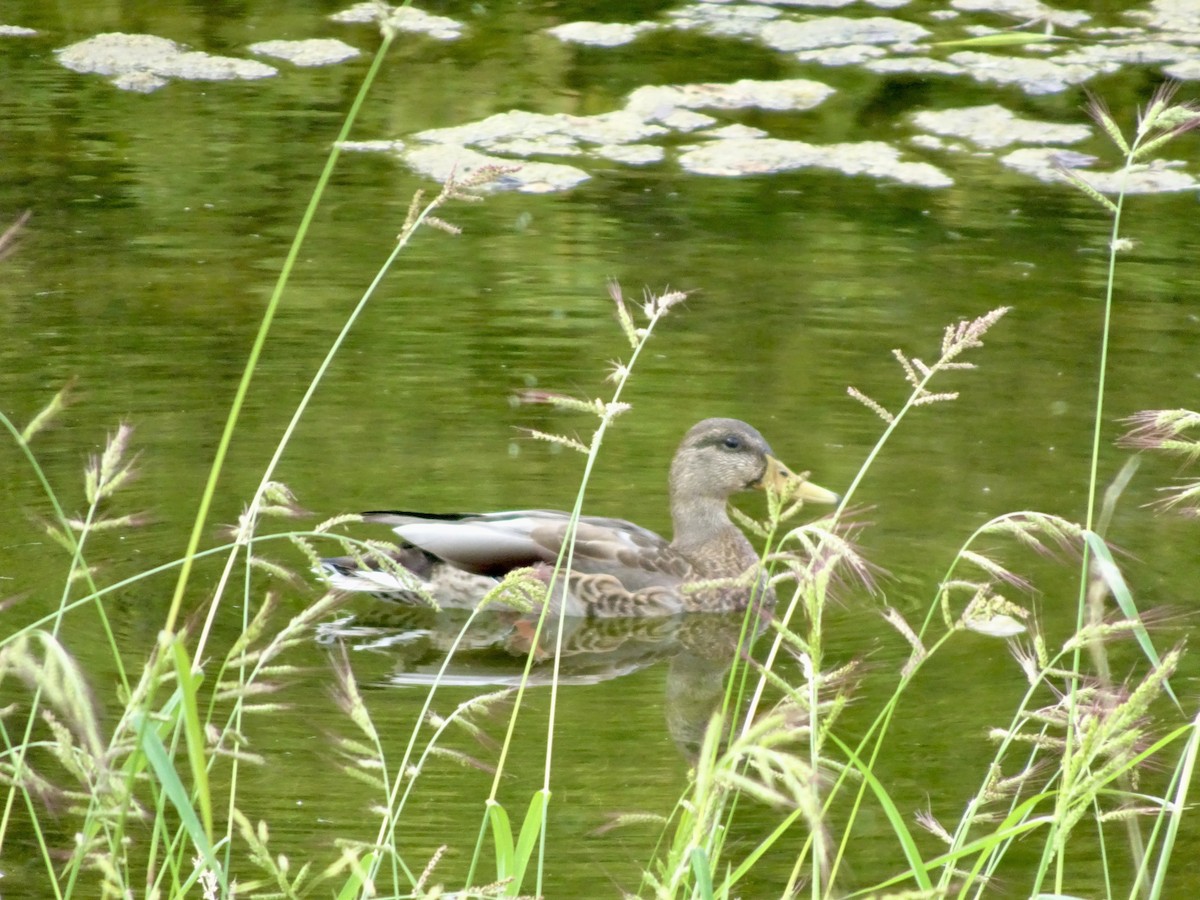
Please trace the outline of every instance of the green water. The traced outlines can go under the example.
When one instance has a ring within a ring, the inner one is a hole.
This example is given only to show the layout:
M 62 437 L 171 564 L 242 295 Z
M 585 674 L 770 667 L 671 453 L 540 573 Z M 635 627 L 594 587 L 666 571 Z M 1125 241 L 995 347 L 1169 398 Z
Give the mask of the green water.
M 587 396 L 604 393 L 608 362 L 628 352 L 612 316 L 605 282 L 695 291 L 653 337 L 626 398 L 633 406 L 610 435 L 588 495 L 588 513 L 619 515 L 667 532 L 666 462 L 683 431 L 705 416 L 737 416 L 758 426 L 784 460 L 835 490 L 847 486 L 884 425 L 845 393 L 850 384 L 894 408 L 908 392 L 891 349 L 934 360 L 944 326 L 1002 305 L 1014 307 L 971 357 L 979 369 L 949 375 L 939 389 L 962 391 L 958 402 L 922 409 L 899 431 L 858 492 L 864 554 L 883 570 L 880 597 L 852 590 L 831 617 L 827 651 L 834 662 L 863 658 L 868 670 L 842 728 L 857 737 L 876 714 L 908 646 L 878 616 L 885 602 L 919 621 L 955 551 L 983 521 L 1012 509 L 1036 509 L 1078 519 L 1084 516 L 1109 220 L 1087 197 L 963 155 L 933 157 L 957 184 L 937 191 L 817 171 L 735 179 L 689 176 L 670 162 L 639 168 L 593 163 L 589 183 L 549 196 L 502 193 L 443 212 L 463 233 L 420 232 L 351 334 L 288 448 L 278 473 L 315 517 L 382 507 L 451 511 L 570 505 L 583 460 L 522 437 L 521 426 L 587 432 L 590 422 L 509 403 L 514 391 L 533 385 Z M 148 32 L 232 55 L 251 40 L 333 35 L 373 52 L 372 29 L 327 24 L 328 3 L 177 8 L 82 2 L 59 9 L 24 3 L 3 14 L 43 34 L 0 41 L 0 225 L 33 210 L 16 253 L 0 264 L 0 410 L 22 424 L 72 379 L 74 403 L 34 446 L 69 512 L 83 509 L 82 466 L 122 419 L 134 425 L 140 477 L 122 493 L 116 512 L 146 511 L 149 524 L 90 545 L 104 584 L 179 557 L 248 351 L 289 242 L 368 60 L 246 83 L 176 83 L 144 96 L 56 66 L 51 50 L 103 31 Z M 813 141 L 899 139 L 913 110 L 999 102 L 1036 119 L 1085 122 L 1082 90 L 1030 98 L 1011 88 L 798 64 L 747 43 L 666 34 L 617 50 L 570 48 L 540 33 L 570 19 L 653 17 L 665 4 L 515 4 L 501 9 L 447 2 L 435 11 L 470 23 L 464 41 L 398 40 L 353 136 L 391 138 L 509 110 L 603 112 L 640 84 L 784 77 L 824 79 L 840 94 L 814 114 L 748 113 L 741 118 Z M 686 783 L 687 765 L 668 728 L 672 667 L 663 659 L 620 676 L 563 686 L 559 696 L 546 896 L 612 896 L 636 888 L 659 831 L 649 824 L 595 834 L 617 812 L 669 813 Z M 275 323 L 229 457 L 205 545 L 239 515 L 327 347 L 391 248 L 414 190 L 433 186 L 386 157 L 344 153 Z M 1125 225 L 1139 243 L 1120 268 L 1101 452 L 1101 479 L 1110 480 L 1128 455 L 1112 443 L 1138 409 L 1199 405 L 1196 194 L 1134 197 Z M 252 747 L 269 765 L 242 770 L 241 808 L 271 823 L 272 850 L 325 864 L 339 839 L 372 839 L 371 793 L 339 772 L 330 736 L 351 730 L 328 692 L 330 647 L 313 639 L 287 655 L 298 670 L 277 696 L 289 709 L 250 719 Z M 920 676 L 902 709 L 881 775 L 907 815 L 926 805 L 951 822 L 977 786 L 991 752 L 986 729 L 1006 724 L 1025 683 L 1002 641 L 966 634 Z M 1145 459 L 1109 530 L 1140 603 L 1177 613 L 1156 640 L 1167 647 L 1186 632 L 1196 600 L 1196 525 L 1145 508 L 1179 473 L 1173 462 Z M 0 596 L 25 598 L 2 615 L 13 630 L 56 606 L 68 560 L 37 524 L 51 509 L 12 441 L 0 455 Z M 399 840 L 418 869 L 442 842 L 451 846 L 437 874 L 455 885 L 469 858 L 491 776 L 441 759 L 428 766 Z M 399 759 L 425 691 L 395 683 L 410 654 L 356 644 L 350 656 L 386 745 Z M 114 594 L 107 607 L 129 661 L 140 660 L 160 629 L 174 582 L 169 574 Z M 541 783 L 548 690 L 532 689 L 500 798 L 518 815 Z M 1073 562 L 1057 568 L 1014 551 L 1005 558 L 1040 577 L 1035 604 L 1053 642 L 1074 623 Z M 882 815 L 865 813 L 846 888 L 868 884 L 904 866 Z M 18 824 L 0 859 L 6 897 L 44 897 L 44 874 L 29 832 Z M 112 723 L 111 670 L 88 612 L 69 623 L 62 640 L 95 678 Z M 1160 79 L 1151 66 L 1092 81 L 1126 123 Z M 777 895 L 804 834 L 764 862 L 743 895 Z M 1101 897 L 1098 864 L 1074 855 L 1070 890 Z M 750 809 L 732 840 L 746 844 L 773 827 L 774 812 Z M 231 601 L 216 624 L 212 647 L 229 646 L 241 627 L 241 608 Z M 320 593 L 266 582 L 280 597 L 282 622 Z M 220 570 L 203 564 L 189 600 L 198 609 Z M 1175 677 L 1186 710 L 1195 705 L 1195 662 Z M 480 688 L 449 687 L 434 704 L 444 714 Z M 1193 135 L 1171 149 L 1194 172 L 1200 149 Z M 1138 671 L 1135 651 L 1116 647 L 1118 676 Z M 1200 833 L 1186 820 L 1178 858 L 1195 853 Z M 459 749 L 492 762 L 495 751 L 462 740 Z M 1197 876 L 1182 872 L 1172 895 L 1187 896 Z M 488 664 L 511 674 L 518 663 L 493 654 Z M 929 4 L 895 14 L 926 20 Z M 1107 153 L 1101 138 L 1074 149 Z

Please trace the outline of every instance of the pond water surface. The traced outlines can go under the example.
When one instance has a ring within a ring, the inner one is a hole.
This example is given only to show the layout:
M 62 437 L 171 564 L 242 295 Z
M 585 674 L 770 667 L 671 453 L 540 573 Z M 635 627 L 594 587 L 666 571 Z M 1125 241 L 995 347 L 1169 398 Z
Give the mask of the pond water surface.
M 994 105 L 1033 122 L 1091 128 L 1069 150 L 1115 163 L 1114 149 L 1086 115 L 1085 85 L 1129 128 L 1169 69 L 1200 53 L 1200 22 L 1168 4 L 1073 3 L 1058 29 L 1072 44 L 997 50 L 1020 60 L 1084 50 L 1134 24 L 1169 34 L 1171 48 L 1096 67 L 1054 90 L 975 76 L 970 58 L 930 74 L 895 59 L 947 58 L 965 48 L 918 51 L 867 52 L 853 65 L 782 48 L 743 23 L 763 9 L 798 25 L 830 14 L 814 4 L 440 3 L 432 12 L 461 24 L 458 38 L 399 36 L 350 138 L 391 142 L 513 111 L 593 117 L 621 109 L 641 86 L 807 79 L 834 90 L 809 110 L 753 105 L 692 110 L 780 141 L 842 147 L 842 158 L 880 141 L 946 179 L 917 184 L 869 160 L 849 174 L 827 164 L 745 175 L 704 173 L 685 158 L 699 139 L 677 124 L 636 143 L 662 148 L 661 160 L 634 165 L 611 153 L 537 151 L 534 160 L 578 168 L 588 178 L 560 191 L 500 190 L 442 212 L 463 234 L 420 231 L 352 331 L 287 449 L 278 472 L 313 519 L 379 507 L 441 511 L 570 506 L 583 459 L 524 437 L 521 427 L 589 433 L 591 422 L 511 402 L 529 386 L 606 397 L 609 362 L 627 354 L 606 285 L 694 292 L 660 325 L 639 365 L 588 491 L 586 510 L 669 532 L 665 467 L 681 435 L 700 418 L 731 415 L 755 424 L 783 459 L 836 491 L 850 483 L 884 424 L 846 393 L 850 384 L 894 409 L 909 392 L 891 350 L 935 359 L 945 325 L 1012 306 L 970 358 L 979 368 L 945 376 L 959 400 L 916 410 L 860 486 L 863 553 L 883 571 L 880 597 L 851 591 L 827 622 L 829 659 L 870 663 L 842 729 L 859 735 L 876 713 L 909 647 L 879 616 L 885 602 L 919 621 L 957 548 L 992 515 L 1031 508 L 1080 520 L 1085 510 L 1110 217 L 1082 193 L 999 161 L 1011 149 L 1068 145 L 1036 132 L 1001 150 L 913 116 Z M 143 528 L 96 537 L 91 554 L 107 584 L 180 556 L 260 316 L 314 185 L 380 39 L 374 25 L 333 23 L 336 3 L 124 4 L 89 2 L 11 5 L 2 15 L 37 34 L 0 37 L 0 226 L 32 210 L 15 252 L 0 264 L 0 410 L 21 425 L 71 381 L 73 403 L 33 445 L 69 511 L 83 508 L 82 467 L 121 420 L 134 425 L 140 477 L 121 494 L 119 512 L 146 511 Z M 559 693 L 546 896 L 587 898 L 637 890 L 660 829 L 646 824 L 597 833 L 617 813 L 669 814 L 687 782 L 687 686 L 704 679 L 647 637 L 601 672 L 584 659 Z M 240 514 L 330 342 L 392 248 L 415 190 L 437 190 L 415 160 L 387 152 L 343 152 L 273 327 L 232 447 L 204 543 Z M 1197 198 L 1194 189 L 1133 196 L 1124 226 L 1137 245 L 1120 259 L 1100 472 L 1110 481 L 1129 454 L 1113 446 L 1125 417 L 1145 408 L 1200 406 Z M 248 724 L 253 748 L 269 765 L 243 770 L 242 808 L 271 823 L 272 850 L 325 864 L 339 839 L 371 840 L 370 792 L 341 773 L 330 735 L 350 728 L 327 688 L 339 633 L 330 625 L 287 655 L 296 670 L 276 699 L 289 705 Z M 902 710 L 882 776 L 908 816 L 923 807 L 956 818 L 992 752 L 986 729 L 1004 724 L 1026 685 L 1003 640 L 965 633 L 919 677 Z M 1173 462 L 1146 458 L 1120 502 L 1110 530 L 1140 603 L 1190 614 L 1196 603 L 1198 525 L 1145 508 L 1179 473 Z M 0 597 L 25 597 L 3 615 L 14 629 L 56 607 L 68 560 L 37 524 L 50 509 L 27 463 L 12 444 L 0 456 Z M 146 93 L 64 67 L 54 51 L 111 31 L 155 35 L 207 53 L 268 62 L 278 73 L 262 80 L 202 81 L 174 78 Z M 416 866 L 448 843 L 437 877 L 457 885 L 472 849 L 491 775 L 439 759 L 425 771 L 399 839 Z M 414 676 L 438 660 L 435 636 L 415 647 L 341 634 L 385 743 L 399 756 L 426 694 Z M 849 5 L 838 17 L 897 19 L 949 41 L 1021 21 L 973 3 Z M 115 594 L 108 608 L 130 660 L 142 659 L 161 626 L 174 581 L 169 574 Z M 519 811 L 540 784 L 549 690 L 531 689 L 501 799 Z M 1074 624 L 1074 570 L 1011 554 L 1016 567 L 1039 575 L 1036 604 L 1046 632 L 1060 641 Z M 845 890 L 870 884 L 904 867 L 885 822 L 865 818 Z M 255 41 L 337 37 L 362 55 L 309 69 L 247 51 Z M 46 897 L 37 849 L 20 834 L 2 848 L 5 897 Z M 494 650 L 435 701 L 441 712 L 520 671 L 519 659 Z M 655 25 L 616 48 L 569 43 L 547 29 L 591 19 Z M 92 619 L 81 615 L 61 637 L 100 686 L 113 679 Z M 786 852 L 757 868 L 744 896 L 777 896 L 793 863 Z M 1182 177 L 1200 177 L 1200 143 L 1187 134 L 1164 151 Z M 1098 864 L 1073 856 L 1071 891 L 1101 897 Z M 321 592 L 267 582 L 288 618 Z M 215 586 L 220 564 L 202 564 L 193 583 L 195 609 Z M 233 603 L 211 641 L 228 647 L 243 625 Z M 1185 709 L 1194 708 L 1196 664 L 1188 660 L 1176 683 Z M 773 827 L 770 811 L 749 810 L 736 841 Z M 1187 822 L 1176 854 L 1186 859 L 1200 847 L 1200 829 Z M 1134 649 L 1115 647 L 1121 676 L 1138 671 Z M 1200 890 L 1195 872 L 1179 874 L 1173 897 Z M 1171 645 L 1192 621 L 1179 615 L 1158 643 Z M 285 548 L 277 556 L 303 571 L 303 559 Z M 692 15 L 702 26 L 666 27 Z M 761 513 L 759 496 L 737 505 Z M 1021 872 L 1004 873 L 1020 895 Z

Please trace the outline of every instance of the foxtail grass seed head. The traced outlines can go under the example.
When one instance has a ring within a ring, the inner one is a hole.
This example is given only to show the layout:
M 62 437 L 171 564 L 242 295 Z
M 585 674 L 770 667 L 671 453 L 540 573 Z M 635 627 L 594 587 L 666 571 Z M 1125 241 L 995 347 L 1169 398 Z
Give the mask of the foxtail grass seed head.
M 620 284 L 614 280 L 609 280 L 608 285 L 609 294 L 615 305 L 618 322 L 631 347 L 636 348 L 639 340 L 636 326 L 625 302 Z
M 1131 159 L 1134 163 L 1140 163 L 1166 145 L 1177 138 L 1180 132 L 1168 131 L 1151 138 L 1138 146 L 1132 154 Z M 1130 164 L 1126 167 L 1130 173 L 1148 170 L 1150 165 Z
M 952 401 L 958 399 L 960 393 L 956 392 L 945 392 L 931 393 L 925 392 L 914 399 L 913 404 L 915 406 L 931 405 L 935 403 Z
M 1119 127 L 1113 118 L 1105 101 L 1100 97 L 1088 91 L 1088 100 L 1087 111 L 1091 118 L 1096 122 L 1120 150 L 1122 154 L 1128 155 L 1130 151 L 1129 146 Z
M 629 826 L 646 825 L 655 826 L 660 829 L 665 827 L 669 821 L 665 815 L 649 812 L 616 812 L 608 814 L 607 820 L 599 826 L 587 833 L 589 836 L 596 837 L 604 835 L 611 831 Z
M 453 236 L 459 236 L 462 232 L 462 228 L 433 215 L 428 215 L 425 219 L 425 224 L 431 227 L 449 234 Z
M 28 444 L 34 436 L 50 424 L 65 408 L 69 404 L 71 399 L 70 395 L 76 380 L 72 378 L 54 395 L 49 404 L 39 411 L 22 431 L 21 440 Z
M 472 697 L 460 703 L 451 716 L 453 723 L 466 731 L 478 742 L 485 747 L 494 748 L 498 746 L 497 742 L 476 723 L 475 719 L 489 716 L 509 705 L 515 690 L 514 688 L 505 688 L 486 694 Z
M 113 517 L 98 516 L 88 520 L 72 517 L 66 519 L 67 524 L 74 530 L 81 533 L 85 531 L 97 532 L 128 529 L 142 527 L 151 521 L 150 515 L 142 513 L 137 513 Z
M 431 745 L 428 749 L 429 756 L 443 758 L 454 762 L 465 768 L 471 768 L 479 770 L 491 775 L 495 774 L 495 767 L 462 751 L 437 745 Z
M 1084 648 L 1094 643 L 1118 638 L 1122 638 L 1138 633 L 1145 627 L 1141 621 L 1129 620 L 1119 620 L 1109 623 L 1102 623 L 1085 625 L 1078 631 L 1069 637 L 1063 646 L 1064 652 L 1071 652 L 1078 648 Z
M 83 670 L 57 636 L 48 631 L 36 630 L 9 640 L 0 650 L 0 679 L 7 674 L 15 675 L 31 689 L 40 689 L 43 703 L 55 710 L 83 747 L 94 759 L 99 760 L 104 756 L 106 741 L 102 735 L 99 717 L 91 688 Z
M 1097 203 L 1111 214 L 1117 214 L 1119 210 L 1116 204 L 1096 188 L 1075 170 L 1060 163 L 1056 163 L 1054 169 L 1064 180 Z
M 888 605 L 883 612 L 883 619 L 894 628 L 909 643 L 914 655 L 923 660 L 927 655 L 927 651 L 921 639 L 898 610 Z
M 1009 650 L 1029 684 L 1034 687 L 1040 683 L 1042 666 L 1035 649 L 1025 642 L 1013 640 L 1009 642 Z
M 965 549 L 960 551 L 959 558 L 979 568 L 994 580 L 1004 582 L 1021 591 L 1032 591 L 1032 584 L 1027 580 L 1014 573 L 990 557 L 975 551 Z
M 476 607 L 481 610 L 497 605 L 522 612 L 530 612 L 541 607 L 549 598 L 549 591 L 546 582 L 537 577 L 536 570 L 529 567 L 512 570 L 494 587 L 481 598 Z
M 259 508 L 260 514 L 289 519 L 297 519 L 312 515 L 309 511 L 300 506 L 293 492 L 285 483 L 276 481 L 268 481 L 262 492 Z
M 687 299 L 689 292 L 677 291 L 668 288 L 662 293 L 657 295 L 647 289 L 644 294 L 643 310 L 648 320 L 653 320 L 665 315 L 674 307 Z
M 631 404 L 625 402 L 615 401 L 611 401 L 603 404 L 603 418 L 606 422 L 610 422 L 619 416 L 632 409 Z
M 1164 510 L 1172 510 L 1184 518 L 1200 518 L 1200 481 L 1186 483 L 1178 487 L 1167 487 L 1159 488 L 1160 491 L 1166 492 L 1166 496 L 1156 501 L 1152 505 Z
M 421 211 L 425 195 L 424 189 L 418 189 L 414 193 L 410 201 L 406 216 L 399 235 L 401 237 L 411 232 L 416 224 Z
M 423 895 L 430 878 L 444 854 L 448 850 L 448 845 L 443 844 L 435 851 L 417 880 L 414 892 L 417 896 Z
M 857 538 L 863 527 L 861 523 L 849 520 L 842 516 L 830 517 L 805 523 L 787 532 L 779 543 L 780 548 L 796 545 L 797 551 L 789 550 L 782 558 L 786 560 L 789 555 L 802 566 L 803 570 L 816 577 L 824 577 L 824 586 L 830 590 L 852 585 L 874 595 L 879 591 L 876 575 L 882 571 L 867 560 L 857 542 Z
M 514 397 L 519 404 L 546 404 L 564 411 L 587 413 L 603 417 L 604 413 L 603 403 L 597 399 L 586 400 L 573 397 L 559 392 L 542 389 L 525 389 L 514 393 Z
M 610 363 L 610 370 L 605 379 L 614 384 L 620 384 L 628 380 L 630 376 L 630 370 L 626 364 L 619 360 L 612 360 Z
M 1023 511 L 1004 515 L 992 520 L 980 529 L 980 534 L 993 534 L 1011 537 L 1021 545 L 1047 558 L 1057 558 L 1063 555 L 1076 560 L 1080 555 L 1083 536 L 1082 527 L 1063 518 L 1042 513 Z
M 769 537 L 770 531 L 767 525 L 752 518 L 734 506 L 729 506 L 728 511 L 730 516 L 733 520 L 742 530 L 747 531 L 760 538 L 765 539 Z
M 1179 89 L 1179 84 L 1175 82 L 1164 82 L 1154 92 L 1148 105 L 1138 113 L 1137 131 L 1139 139 L 1143 138 L 1152 132 L 1160 129 L 1161 116 L 1170 108 L 1170 102 Z
M 300 576 L 285 565 L 275 562 L 257 554 L 251 554 L 248 560 L 249 564 L 255 569 L 299 589 L 306 583 Z
M 942 358 L 937 365 L 941 368 L 967 350 L 982 347 L 984 335 L 1005 315 L 1010 311 L 1012 307 L 999 307 L 975 319 L 961 321 L 955 325 L 947 327 L 943 335 L 942 350 Z
M 114 434 L 109 435 L 105 449 L 101 455 L 91 457 L 85 472 L 85 487 L 88 504 L 94 505 L 110 497 L 136 475 L 135 465 L 138 457 L 137 453 L 130 459 L 126 458 L 133 431 L 133 427 L 127 423 L 121 423 Z
M 478 194 L 469 192 L 489 185 L 520 170 L 521 166 L 495 163 L 489 163 L 475 168 L 466 174 L 448 179 L 443 189 L 444 199 L 453 199 L 468 202 L 479 202 L 483 199 Z
M 1171 137 L 1176 137 L 1200 125 L 1200 110 L 1195 103 L 1190 102 L 1172 107 L 1162 113 L 1159 119 L 1159 126 L 1165 129 L 1170 129 Z
M 314 527 L 312 530 L 318 533 L 325 533 L 330 531 L 334 528 L 344 524 L 355 523 L 362 523 L 364 520 L 362 514 L 352 513 L 340 514 L 325 520 Z
M 1117 440 L 1118 446 L 1141 450 L 1155 450 L 1182 457 L 1190 463 L 1200 459 L 1200 438 L 1184 438 L 1184 434 L 1190 430 L 1200 428 L 1200 413 L 1186 409 L 1154 409 L 1141 411 L 1123 420 L 1124 424 L 1135 426 Z
M 1034 649 L 1038 665 L 1043 669 L 1049 668 L 1049 653 L 1046 645 L 1044 636 L 1041 630 L 1037 630 L 1034 634 Z
M 919 826 L 942 841 L 947 845 L 951 845 L 954 841 L 949 833 L 936 818 L 929 807 L 917 810 L 913 817 Z
M 577 439 L 563 435 L 550 433 L 530 428 L 522 428 L 523 432 L 533 439 L 547 442 L 554 446 L 563 447 L 579 452 L 585 455 L 589 454 L 590 450 L 588 446 Z
M 1039 778 L 1045 774 L 1050 765 L 1046 760 L 1041 760 L 1010 776 L 997 778 L 990 786 L 990 794 L 996 799 L 1007 799 L 1018 794 L 1030 779 Z
M 1127 724 L 1140 721 L 1148 715 L 1151 703 L 1163 693 L 1166 684 L 1177 668 L 1183 653 L 1183 646 L 1175 646 L 1166 653 L 1129 695 L 1128 700 L 1120 707 L 1123 717 L 1118 724 Z
M 894 348 L 892 353 L 904 370 L 906 380 L 914 387 L 919 387 L 922 380 L 930 374 L 929 369 L 917 360 L 916 365 L 898 348 Z M 916 366 L 920 366 L 921 370 L 920 375 L 916 370 Z
M 1012 742 L 1017 742 L 1033 746 L 1052 753 L 1059 753 L 1065 748 L 1066 742 L 1062 739 L 1043 733 L 1028 733 L 1000 728 L 993 728 L 988 731 L 988 738 L 995 743 Z
M 852 386 L 847 386 L 847 394 L 865 406 L 877 415 L 887 423 L 890 424 L 894 421 L 894 415 L 876 401 L 871 398 L 858 389 Z
M 973 369 L 976 365 L 958 359 L 965 351 L 983 346 L 982 338 L 993 325 L 1009 311 L 1011 307 L 1000 307 L 974 319 L 961 321 L 953 325 L 947 326 L 943 334 L 940 358 L 932 365 L 927 364 L 917 357 L 912 357 L 898 349 L 893 349 L 893 355 L 902 368 L 906 382 L 914 389 L 908 405 L 919 406 L 954 400 L 959 396 L 957 392 L 930 392 L 926 386 L 934 375 L 940 372 L 951 370 Z M 849 387 L 847 392 L 890 424 L 895 421 L 895 417 L 881 405 L 854 387 Z

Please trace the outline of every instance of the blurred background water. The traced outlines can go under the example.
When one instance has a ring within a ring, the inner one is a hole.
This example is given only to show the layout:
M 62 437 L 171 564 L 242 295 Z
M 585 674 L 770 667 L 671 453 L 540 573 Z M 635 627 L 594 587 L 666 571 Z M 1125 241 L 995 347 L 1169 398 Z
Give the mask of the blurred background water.
M 1058 123 L 1086 123 L 1082 86 L 1043 96 L 969 80 L 807 64 L 756 44 L 692 33 L 661 33 L 613 50 L 565 45 L 544 29 L 581 18 L 631 21 L 663 15 L 672 4 L 557 2 L 486 4 L 444 2 L 428 10 L 465 23 L 462 39 L 398 38 L 352 137 L 385 140 L 517 108 L 538 112 L 603 113 L 639 85 L 805 76 L 839 91 L 808 114 L 744 110 L 738 121 L 813 142 L 888 140 L 939 166 L 955 183 L 935 190 L 817 169 L 733 179 L 688 174 L 671 161 L 636 167 L 591 160 L 586 183 L 546 196 L 507 192 L 444 211 L 463 235 L 421 232 L 351 334 L 288 449 L 278 474 L 317 517 L 382 507 L 447 511 L 570 505 L 583 459 L 522 437 L 521 426 L 587 432 L 591 423 L 510 402 L 527 386 L 604 396 L 608 362 L 628 352 L 606 295 L 610 278 L 632 295 L 669 286 L 695 292 L 656 332 L 626 397 L 633 405 L 607 440 L 586 508 L 669 532 L 665 467 L 682 432 L 704 416 L 736 416 L 757 425 L 783 459 L 835 490 L 848 484 L 884 426 L 845 392 L 849 384 L 894 408 L 908 392 L 891 349 L 934 360 L 945 325 L 1011 305 L 966 372 L 949 374 L 939 389 L 962 391 L 959 401 L 918 410 L 879 459 L 856 498 L 868 508 L 862 549 L 884 571 L 885 602 L 919 620 L 957 547 L 984 521 L 1008 510 L 1035 509 L 1080 519 L 1084 513 L 1110 219 L 1094 202 L 1062 184 L 1042 183 L 971 153 L 923 152 L 908 145 L 911 112 L 1000 102 L 1022 116 Z M 0 266 L 0 410 L 23 424 L 69 381 L 75 401 L 34 447 L 68 509 L 82 509 L 82 466 L 121 420 L 135 425 L 140 478 L 121 495 L 121 511 L 146 510 L 151 524 L 126 534 L 99 536 L 91 551 L 106 584 L 179 556 L 263 307 L 325 158 L 379 39 L 374 27 L 330 24 L 334 3 L 118 4 L 90 0 L 64 5 L 12 3 L 2 15 L 38 35 L 0 38 L 0 225 L 33 210 L 16 252 Z M 614 812 L 670 813 L 687 769 L 665 726 L 666 664 L 600 683 L 565 686 L 559 713 L 548 896 L 597 896 L 635 889 L 657 830 L 645 825 L 591 836 Z M 345 153 L 305 245 L 239 424 L 208 534 L 238 517 L 323 353 L 392 246 L 414 191 L 437 187 L 385 155 Z M 1110 480 L 1129 454 L 1112 446 L 1126 416 L 1145 408 L 1198 406 L 1196 193 L 1133 197 L 1125 226 L 1138 245 L 1120 261 L 1101 455 L 1101 479 Z M 955 816 L 984 773 L 988 727 L 1004 724 L 1025 683 L 1002 641 L 965 634 L 921 676 L 902 710 L 887 778 L 903 808 Z M 335 838 L 368 839 L 367 798 L 337 770 L 328 735 L 347 726 L 326 691 L 328 647 L 315 641 L 289 659 L 305 671 L 282 693 L 292 709 L 251 723 L 254 749 L 272 761 L 266 773 L 246 773 L 245 808 L 271 823 L 274 850 L 330 859 Z M 270 38 L 339 37 L 364 51 L 358 60 L 249 82 L 174 82 L 149 95 L 59 67 L 52 51 L 104 31 L 158 34 L 212 53 L 246 56 L 245 45 Z M 1196 525 L 1145 508 L 1179 473 L 1173 463 L 1147 458 L 1118 506 L 1111 532 L 1140 603 L 1191 614 L 1197 577 Z M 68 559 L 37 525 L 50 509 L 29 467 L 12 444 L 0 457 L 0 596 L 27 595 L 4 619 L 17 627 L 56 605 Z M 443 762 L 428 771 L 400 842 L 415 861 L 452 844 L 440 871 L 450 884 L 470 851 L 490 776 Z M 908 648 L 878 617 L 884 600 L 857 593 L 832 615 L 829 646 L 832 659 L 866 658 L 872 670 L 843 726 L 851 736 L 871 720 Z M 424 694 L 394 683 L 392 652 L 361 649 L 353 660 L 381 729 L 399 752 Z M 112 596 L 109 609 L 132 660 L 141 659 L 161 626 L 173 581 L 166 575 Z M 1011 554 L 1012 562 L 1039 575 L 1035 604 L 1051 638 L 1063 639 L 1074 621 L 1074 570 Z M 1087 82 L 1127 125 L 1164 76 L 1154 64 L 1127 66 Z M 547 692 L 535 689 L 508 783 L 516 809 L 539 783 Z M 10 840 L 4 859 L 6 897 L 42 896 L 33 849 Z M 901 864 L 883 823 L 865 819 L 861 839 L 880 845 L 848 879 L 865 885 Z M 94 619 L 81 615 L 62 639 L 103 684 L 111 664 L 93 650 Z M 777 893 L 792 863 L 784 854 L 758 870 L 745 896 Z M 889 14 L 937 30 L 942 4 L 913 3 Z M 1104 25 L 1127 24 L 1126 4 L 1074 3 Z M 1170 156 L 1196 173 L 1200 155 L 1194 135 L 1172 145 Z M 1080 895 L 1099 895 L 1094 868 L 1075 858 Z M 218 624 L 218 646 L 241 628 L 234 603 Z M 198 608 L 218 571 L 202 565 L 191 600 Z M 288 613 L 318 595 L 277 585 Z M 967 22 L 1012 23 L 981 11 L 956 20 L 950 38 Z M 1136 653 L 1117 647 L 1118 674 L 1135 671 Z M 1074 149 L 1112 156 L 1099 134 Z M 445 693 L 446 708 L 472 694 L 470 686 Z M 1194 703 L 1194 663 L 1180 689 Z

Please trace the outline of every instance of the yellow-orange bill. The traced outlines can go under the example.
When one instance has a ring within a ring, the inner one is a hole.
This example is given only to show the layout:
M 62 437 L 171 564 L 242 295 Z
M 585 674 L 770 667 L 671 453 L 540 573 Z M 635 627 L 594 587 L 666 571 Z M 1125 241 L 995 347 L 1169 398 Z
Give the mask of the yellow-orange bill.
M 798 477 L 775 457 L 767 455 L 767 469 L 758 486 L 762 488 L 775 490 L 782 493 L 788 490 L 789 484 Z M 793 496 L 800 501 L 824 504 L 836 504 L 840 499 L 838 494 L 804 479 L 794 491 Z

